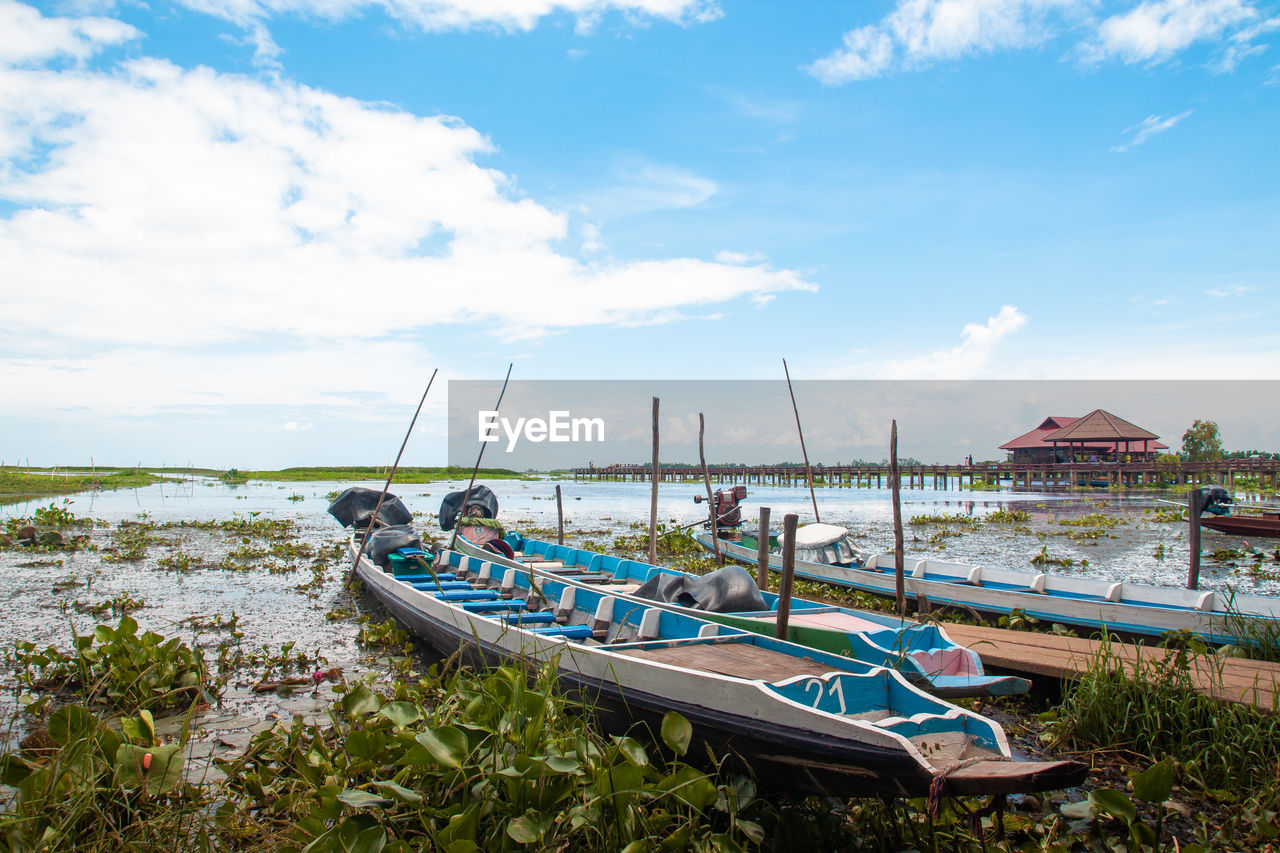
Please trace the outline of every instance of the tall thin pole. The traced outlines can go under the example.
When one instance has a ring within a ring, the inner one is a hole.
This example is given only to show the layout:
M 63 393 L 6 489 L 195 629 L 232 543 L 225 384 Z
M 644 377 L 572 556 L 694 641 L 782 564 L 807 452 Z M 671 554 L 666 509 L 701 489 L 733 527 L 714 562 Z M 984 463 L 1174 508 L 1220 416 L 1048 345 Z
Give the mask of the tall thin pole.
M 890 480 L 892 496 L 895 550 L 895 583 L 897 610 L 900 616 L 905 615 L 906 609 L 904 570 L 904 547 L 900 500 L 900 477 L 897 453 L 897 432 L 896 419 L 893 419 L 891 429 L 890 454 Z
M 1201 556 L 1201 525 L 1200 518 L 1202 510 L 1202 494 L 1199 488 L 1194 488 L 1188 493 L 1190 562 L 1187 588 L 1191 590 L 1198 590 Z
M 659 398 L 655 396 L 652 400 L 652 459 L 651 478 L 652 484 L 648 559 L 650 564 L 656 564 L 657 558 L 657 533 L 656 529 L 659 488 L 659 482 L 661 478 L 659 455 Z
M 365 536 L 361 538 L 361 542 L 350 571 L 355 571 L 370 539 L 382 505 L 388 492 L 406 446 L 422 407 L 438 372 L 438 367 L 433 372 L 416 409 L 401 446 L 370 520 Z
M 757 538 L 757 585 L 759 589 L 767 591 L 769 581 L 770 531 L 769 533 L 771 509 L 763 506 L 759 510 L 759 518 Z
M 789 371 L 785 358 L 783 363 L 796 421 L 806 470 L 806 478 L 809 488 L 814 511 L 815 521 L 821 522 L 814 489 L 812 472 L 807 455 L 803 434 L 794 393 L 789 375 Z
M 784 514 L 783 529 L 781 575 L 775 627 L 776 639 L 787 640 L 789 616 L 794 573 L 795 555 L 795 542 L 798 517 L 795 513 Z
M 468 486 L 464 493 L 463 499 L 460 505 L 460 513 L 465 512 L 483 455 L 488 442 L 481 442 L 480 450 L 470 478 Z M 509 367 L 500 392 L 494 411 L 500 411 L 500 407 L 514 363 L 509 363 Z M 458 527 L 455 523 L 450 544 L 450 550 L 455 549 L 458 533 Z
M 719 513 L 713 498 L 708 467 L 705 459 L 704 446 L 705 421 L 703 413 L 699 413 L 699 448 L 700 460 L 703 471 L 711 522 L 710 528 L 714 555 L 718 565 L 724 565 L 723 557 L 720 549 L 718 535 L 718 519 Z
M 557 484 L 555 488 L 557 511 L 557 544 L 564 545 L 564 521 L 561 484 Z

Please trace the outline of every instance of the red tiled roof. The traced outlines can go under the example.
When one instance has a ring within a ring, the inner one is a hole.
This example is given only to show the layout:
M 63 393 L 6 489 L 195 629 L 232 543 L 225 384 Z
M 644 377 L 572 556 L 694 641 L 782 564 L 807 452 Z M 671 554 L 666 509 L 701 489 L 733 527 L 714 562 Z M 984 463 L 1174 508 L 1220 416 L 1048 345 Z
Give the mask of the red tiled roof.
M 1041 447 L 1045 445 L 1044 437 L 1074 423 L 1079 418 L 1071 417 L 1050 416 L 1036 428 L 1001 445 L 1000 449 L 1011 450 Z
M 1101 409 L 1097 409 L 1045 437 L 1047 441 L 1106 441 L 1104 442 L 1155 440 L 1157 435 Z
M 1149 435 L 1151 439 L 1146 439 L 1148 450 L 1167 450 L 1168 446 L 1154 439 L 1155 435 L 1101 410 L 1096 410 L 1083 418 L 1075 417 L 1051 416 L 1034 429 L 1001 445 L 999 449 L 1010 450 L 1039 448 L 1053 445 L 1049 436 L 1076 432 L 1075 427 L 1082 421 L 1100 413 L 1108 416 L 1120 424 Z M 1091 426 L 1086 435 L 1076 436 L 1073 440 L 1078 442 L 1083 438 L 1086 442 L 1082 449 L 1104 451 L 1117 451 L 1119 443 L 1125 441 L 1125 436 L 1117 439 L 1095 437 L 1091 434 L 1100 430 L 1095 426 Z M 1145 440 L 1139 436 L 1128 440 L 1135 442 Z M 1132 450 L 1140 450 L 1141 444 L 1128 448 Z M 1068 440 L 1060 437 L 1059 441 Z M 1059 445 L 1065 449 L 1066 445 Z M 1082 446 L 1076 443 L 1077 448 Z

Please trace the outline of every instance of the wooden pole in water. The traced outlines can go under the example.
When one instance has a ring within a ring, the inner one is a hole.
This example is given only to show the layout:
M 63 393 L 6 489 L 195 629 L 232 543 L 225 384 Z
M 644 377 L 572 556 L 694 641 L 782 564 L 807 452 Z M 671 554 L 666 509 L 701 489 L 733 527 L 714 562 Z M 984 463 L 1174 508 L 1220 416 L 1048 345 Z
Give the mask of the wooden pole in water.
M 555 488 L 558 521 L 557 536 L 557 544 L 564 545 L 564 521 L 562 501 L 562 491 L 561 487 L 558 483 Z
M 761 507 L 759 511 L 757 565 L 757 584 L 759 589 L 768 591 L 769 581 L 769 530 L 771 509 L 767 507 Z
M 795 551 L 795 539 L 798 520 L 798 514 L 789 513 L 784 516 L 783 528 L 781 576 L 776 621 L 776 638 L 787 640 L 790 605 L 794 573 Z
M 418 405 L 405 436 L 393 467 L 388 477 L 370 520 L 365 536 L 361 538 L 360 546 L 351 566 L 351 572 L 354 572 L 365 551 L 368 541 L 371 536 L 381 508 L 386 496 L 399 463 L 422 407 L 438 372 L 438 368 L 434 370 Z
M 481 442 L 480 450 L 461 504 L 460 503 L 459 518 L 463 517 L 461 513 L 465 512 L 483 455 L 488 442 Z M 509 363 L 508 370 L 494 408 L 495 413 L 500 411 L 500 405 L 506 389 L 514 363 Z M 458 527 L 455 523 L 450 543 L 450 550 L 455 549 L 458 533 Z
M 648 559 L 650 564 L 656 564 L 657 556 L 657 533 L 656 529 L 659 488 L 659 483 L 661 476 L 659 458 L 659 398 L 655 396 L 652 400 L 652 459 L 651 478 L 652 482 L 650 519 L 649 526 L 649 542 Z
M 904 547 L 900 500 L 900 478 L 897 453 L 897 433 L 896 418 L 891 424 L 890 458 L 890 481 L 892 497 L 895 550 L 895 583 L 897 611 L 900 616 L 905 616 L 906 610 L 904 571 Z
M 811 495 L 815 518 L 815 522 L 820 522 L 820 518 L 814 488 L 812 472 L 808 458 L 796 402 L 786 362 L 783 358 L 784 370 L 792 403 L 806 469 L 806 479 Z
M 724 559 L 720 549 L 718 535 L 718 517 L 719 513 L 714 502 L 709 475 L 709 470 L 705 459 L 704 444 L 705 423 L 704 414 L 699 412 L 699 447 L 700 461 L 702 467 L 711 521 L 710 529 L 715 559 L 718 565 L 724 565 Z
M 1202 510 L 1202 495 L 1199 488 L 1194 488 L 1188 493 L 1190 562 L 1187 588 L 1191 590 L 1198 590 L 1201 556 L 1201 529 L 1200 518 Z

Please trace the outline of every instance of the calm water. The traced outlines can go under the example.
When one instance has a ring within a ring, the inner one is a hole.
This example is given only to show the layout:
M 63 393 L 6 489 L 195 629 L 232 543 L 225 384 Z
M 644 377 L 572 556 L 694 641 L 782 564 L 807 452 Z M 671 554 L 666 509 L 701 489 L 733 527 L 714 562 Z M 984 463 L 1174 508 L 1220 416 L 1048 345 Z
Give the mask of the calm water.
M 261 566 L 233 572 L 210 567 L 180 573 L 160 570 L 156 561 L 178 550 L 216 562 L 229 546 L 225 539 L 198 531 L 159 531 L 167 543 L 150 546 L 147 557 L 138 563 L 105 564 L 95 552 L 35 555 L 19 551 L 0 552 L 0 565 L 9 580 L 1 597 L 8 618 L 0 621 L 0 646 L 23 638 L 43 643 L 89 629 L 97 620 L 68 608 L 70 601 L 99 602 L 125 593 L 147 604 L 134 614 L 142 626 L 166 633 L 193 633 L 177 624 L 191 616 L 240 615 L 246 643 L 276 645 L 289 639 L 340 664 L 358 657 L 351 620 L 326 620 L 326 613 L 350 603 L 342 588 L 342 567 L 332 567 L 322 585 L 306 593 L 295 588 L 311 578 L 308 559 L 289 572 L 276 560 L 276 573 Z M 1050 556 L 1071 558 L 1076 566 L 1057 570 L 1083 576 L 1167 585 L 1184 585 L 1188 561 L 1186 524 L 1152 522 L 1145 511 L 1159 506 L 1154 497 L 913 490 L 903 491 L 903 518 L 926 514 L 985 516 L 1003 507 L 1030 511 L 1029 532 L 1014 532 L 1011 525 L 987 525 L 960 536 L 927 541 L 939 526 L 906 526 L 907 553 L 993 567 L 1032 570 L 1030 559 L 1047 546 Z M 191 482 L 159 484 L 136 490 L 70 496 L 67 507 L 78 516 L 98 519 L 110 526 L 95 529 L 94 542 L 106 546 L 118 522 L 144 518 L 157 523 L 185 520 L 220 520 L 251 515 L 296 521 L 299 539 L 321 549 L 342 541 L 344 532 L 327 514 L 328 494 L 351 483 L 252 483 L 235 487 L 200 479 Z M 569 540 L 611 543 L 613 536 L 637 532 L 647 522 L 650 488 L 646 483 L 562 483 Z M 817 491 L 822 521 L 850 526 L 864 550 L 888 550 L 892 542 L 892 512 L 888 491 L 827 489 Z M 554 482 L 500 481 L 491 483 L 501 502 L 500 519 L 511 528 L 555 527 Z M 744 507 L 748 524 L 756 519 L 759 505 L 770 506 L 776 524 L 787 511 L 812 521 L 808 491 L 802 488 L 752 487 Z M 687 524 L 705 516 L 705 504 L 694 504 L 700 485 L 663 484 L 658 515 L 664 523 Z M 444 495 L 466 483 L 435 483 L 392 488 L 419 517 L 420 530 L 440 535 L 431 518 Z M 1205 562 L 1202 586 L 1272 594 L 1280 593 L 1280 582 Z M 1098 538 L 1078 541 L 1065 534 L 1082 530 L 1058 523 L 1098 512 L 1124 521 Z M 1239 546 L 1240 538 L 1204 531 L 1204 551 Z M 30 516 L 46 499 L 0 507 L 1 516 Z M 70 579 L 86 585 L 55 593 L 54 586 Z

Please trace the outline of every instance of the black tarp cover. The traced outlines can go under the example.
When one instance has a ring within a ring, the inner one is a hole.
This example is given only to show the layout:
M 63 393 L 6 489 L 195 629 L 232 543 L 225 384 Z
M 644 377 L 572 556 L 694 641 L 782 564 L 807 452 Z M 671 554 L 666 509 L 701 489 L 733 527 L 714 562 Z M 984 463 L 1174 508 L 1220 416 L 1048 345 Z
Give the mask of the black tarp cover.
M 751 573 L 739 566 L 730 565 L 703 576 L 693 576 L 681 574 L 658 574 L 651 578 L 633 593 L 638 597 L 710 612 L 764 611 L 767 607 Z
M 472 487 L 469 496 L 465 490 L 451 493 L 445 496 L 442 502 L 439 513 L 439 521 L 442 530 L 448 531 L 453 529 L 459 512 L 462 508 L 461 504 L 465 495 L 469 507 L 480 507 L 481 515 L 472 517 L 496 518 L 498 511 L 498 501 L 495 494 L 486 486 L 477 484 Z
M 1232 501 L 1230 493 L 1222 486 L 1213 485 L 1201 487 L 1202 515 L 1207 512 L 1219 515 L 1229 514 L 1229 505 Z
M 368 526 L 382 491 L 361 487 L 350 487 L 343 492 L 329 504 L 328 512 L 345 527 L 353 526 L 363 528 Z M 388 492 L 378 512 L 379 522 L 387 526 L 409 524 L 412 520 L 412 515 L 399 498 Z
M 419 536 L 407 524 L 386 527 L 376 530 L 369 539 L 366 548 L 366 552 L 375 564 L 386 569 L 389 562 L 388 555 L 399 548 L 421 548 L 422 544 Z

